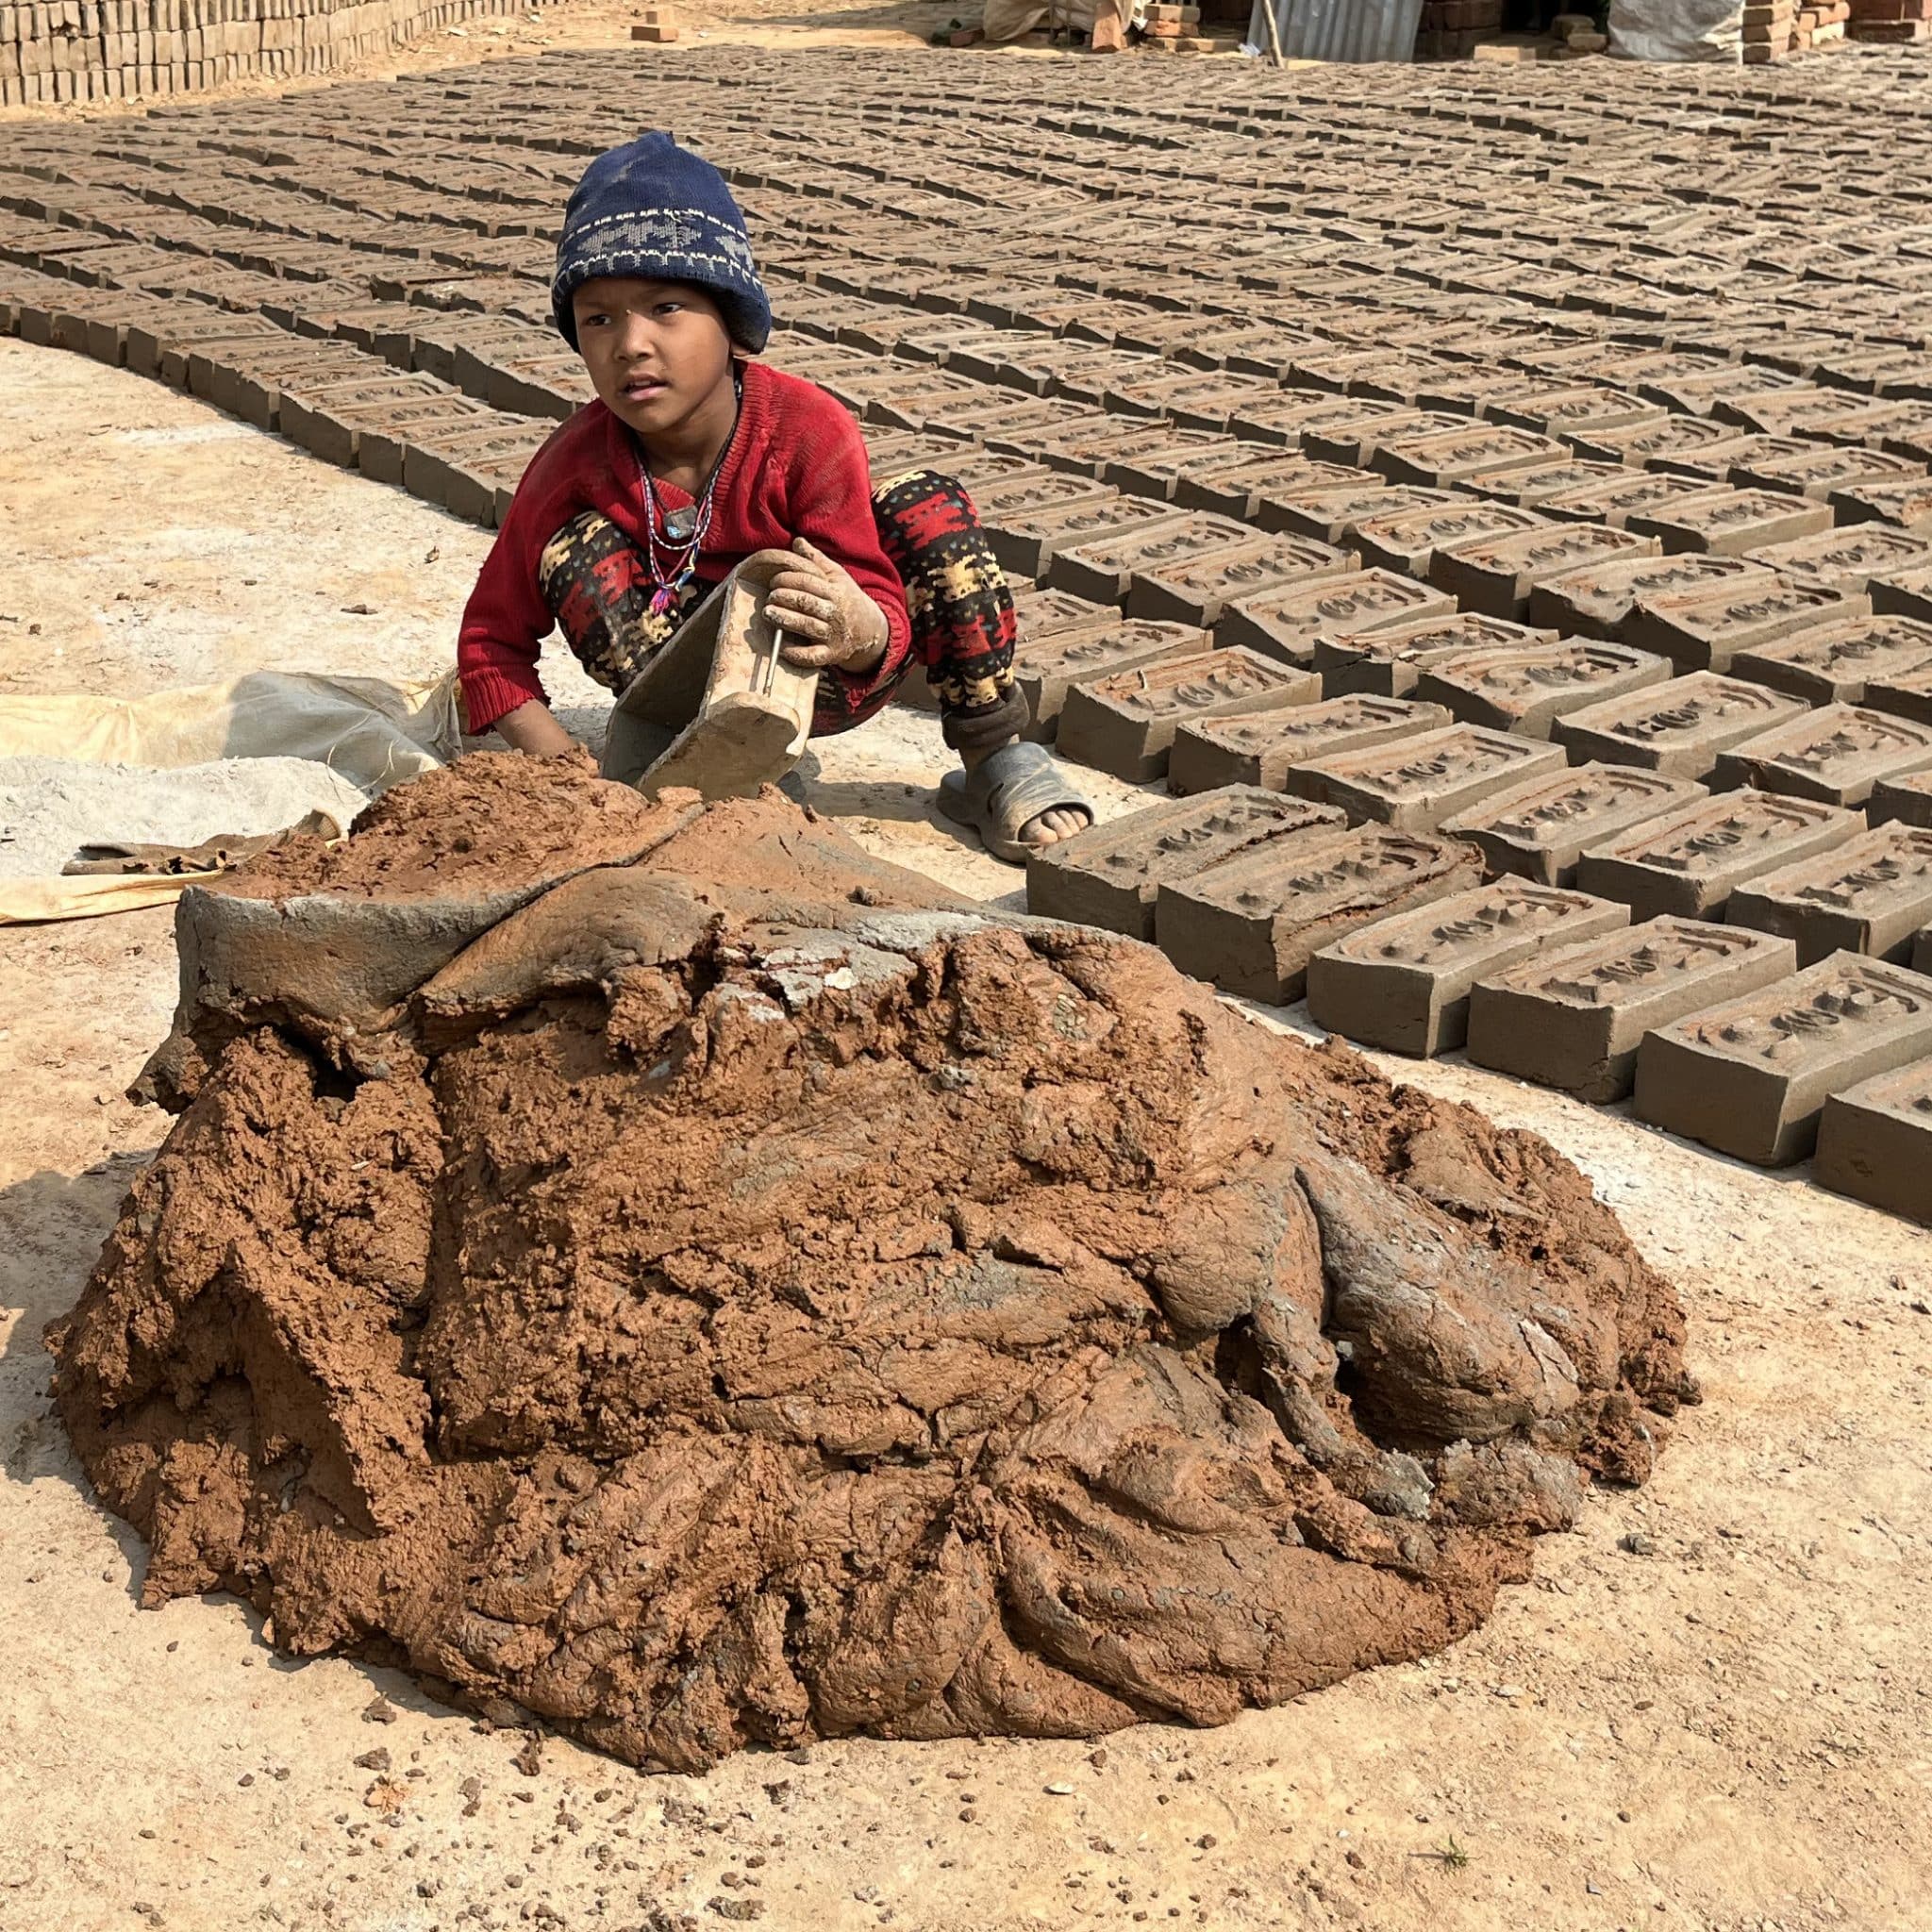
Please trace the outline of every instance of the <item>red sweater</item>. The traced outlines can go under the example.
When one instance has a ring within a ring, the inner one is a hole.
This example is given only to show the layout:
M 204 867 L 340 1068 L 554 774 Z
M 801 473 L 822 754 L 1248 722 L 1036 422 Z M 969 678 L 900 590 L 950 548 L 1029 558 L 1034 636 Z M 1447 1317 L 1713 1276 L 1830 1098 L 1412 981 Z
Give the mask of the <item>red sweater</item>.
M 753 361 L 743 367 L 740 422 L 717 482 L 708 534 L 696 564 L 699 580 L 714 585 L 754 551 L 786 547 L 802 536 L 847 571 L 887 616 L 890 641 L 880 665 L 859 675 L 830 670 L 855 704 L 895 681 L 910 651 L 910 630 L 903 584 L 881 548 L 873 510 L 867 455 L 857 423 L 844 408 L 815 385 Z M 545 695 L 536 669 L 541 641 L 555 625 L 537 579 L 541 551 L 560 527 L 584 509 L 596 509 L 642 548 L 644 509 L 625 426 L 602 402 L 592 402 L 564 423 L 531 459 L 465 608 L 457 658 L 468 728 L 479 735 L 510 710 Z M 658 500 L 667 511 L 691 503 L 684 491 L 659 482 Z

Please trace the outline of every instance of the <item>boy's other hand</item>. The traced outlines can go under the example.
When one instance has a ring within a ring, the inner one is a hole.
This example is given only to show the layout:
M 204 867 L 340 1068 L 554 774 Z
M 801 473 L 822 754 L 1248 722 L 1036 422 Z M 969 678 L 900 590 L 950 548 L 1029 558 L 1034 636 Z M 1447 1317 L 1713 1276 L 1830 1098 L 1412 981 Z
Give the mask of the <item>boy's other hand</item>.
M 890 640 L 886 616 L 845 570 L 801 538 L 794 541 L 786 564 L 771 578 L 766 599 L 767 613 L 787 636 L 780 654 L 789 665 L 803 670 L 868 671 L 879 662 Z

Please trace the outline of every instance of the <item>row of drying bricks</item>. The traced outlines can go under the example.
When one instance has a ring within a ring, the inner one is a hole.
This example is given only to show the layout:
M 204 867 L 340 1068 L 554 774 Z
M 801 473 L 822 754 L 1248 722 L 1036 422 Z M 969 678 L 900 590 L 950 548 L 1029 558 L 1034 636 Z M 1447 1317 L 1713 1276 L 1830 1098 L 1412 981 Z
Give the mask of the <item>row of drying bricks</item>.
M 1465 1045 L 1476 1062 L 1603 1103 L 1633 1092 L 1640 1116 L 1751 1161 L 1780 1165 L 1816 1151 L 1821 1180 L 1888 1209 L 1932 1221 L 1932 601 L 1914 573 L 1782 608 L 1751 560 L 1640 556 L 1559 574 L 1507 618 L 1441 601 L 1416 615 L 1405 591 L 1362 624 L 1361 573 L 1340 569 L 1304 588 L 1303 631 L 1214 649 L 1208 632 L 1077 597 L 1128 559 L 1103 541 L 1021 591 L 1021 672 L 1042 740 L 1132 780 L 1165 778 L 1183 797 L 1094 828 L 1029 865 L 1029 908 L 1158 942 L 1184 971 L 1273 1005 L 1306 997 L 1316 1022 L 1362 1044 L 1424 1057 Z M 1577 607 L 1591 628 L 1610 621 L 1667 647 L 1654 652 L 1519 621 Z M 1673 594 L 1700 606 L 1686 632 L 1672 634 Z M 1646 571 L 1665 583 L 1646 607 Z

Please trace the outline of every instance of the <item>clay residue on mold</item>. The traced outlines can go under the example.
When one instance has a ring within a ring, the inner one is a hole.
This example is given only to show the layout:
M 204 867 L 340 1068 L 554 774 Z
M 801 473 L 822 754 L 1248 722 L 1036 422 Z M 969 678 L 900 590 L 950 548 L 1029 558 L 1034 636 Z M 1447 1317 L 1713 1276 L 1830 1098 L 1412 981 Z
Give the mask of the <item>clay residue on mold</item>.
M 1357 1057 L 1269 1035 L 1132 941 L 966 909 L 775 796 L 724 807 L 626 804 L 574 764 L 482 758 L 398 789 L 336 855 L 286 855 L 238 884 L 259 898 L 441 876 L 445 803 L 487 801 L 498 861 L 475 885 L 514 893 L 574 821 L 641 834 L 636 862 L 579 867 L 461 948 L 345 1051 L 325 981 L 225 1000 L 163 1152 L 138 1182 L 78 1307 L 51 1332 L 60 1411 L 102 1495 L 150 1541 L 144 1600 L 227 1588 L 258 1605 L 277 1647 L 405 1662 L 442 1693 L 505 1717 L 531 1711 L 637 1763 L 698 1769 L 741 1746 L 840 1735 L 1091 1734 L 1149 1717 L 1207 1724 L 1451 1641 L 1528 1571 L 1531 1538 L 1573 1520 L 1587 1475 L 1641 1481 L 1685 1381 L 1679 1305 L 1574 1170 L 1541 1141 L 1383 1080 Z M 200 1013 L 190 985 L 176 1028 L 192 1039 Z

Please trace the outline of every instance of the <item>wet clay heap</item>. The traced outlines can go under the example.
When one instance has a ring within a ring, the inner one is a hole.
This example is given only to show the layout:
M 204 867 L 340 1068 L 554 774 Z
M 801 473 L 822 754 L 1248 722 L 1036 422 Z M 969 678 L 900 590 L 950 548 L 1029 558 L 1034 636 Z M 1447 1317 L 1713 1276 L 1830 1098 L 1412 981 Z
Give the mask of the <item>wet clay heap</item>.
M 408 1664 L 439 1692 L 505 1719 L 532 1711 L 634 1762 L 700 1769 L 741 1745 L 841 1735 L 1091 1734 L 1150 1717 L 1209 1724 L 1457 1638 L 1527 1569 L 1530 1538 L 1572 1521 L 1587 1475 L 1641 1481 L 1685 1380 L 1680 1307 L 1574 1168 L 1540 1140 L 1383 1080 L 1354 1054 L 1271 1036 L 1133 941 L 969 908 L 776 796 L 705 809 L 688 793 L 647 804 L 574 762 L 481 757 L 392 791 L 333 853 L 301 840 L 184 905 L 184 998 L 152 1083 L 183 1115 L 130 1197 L 78 1307 L 51 1332 L 60 1408 L 98 1491 L 151 1541 L 144 1600 L 225 1588 L 258 1605 L 276 1646 Z M 397 931 L 435 963 L 388 1005 L 370 1004 Z

